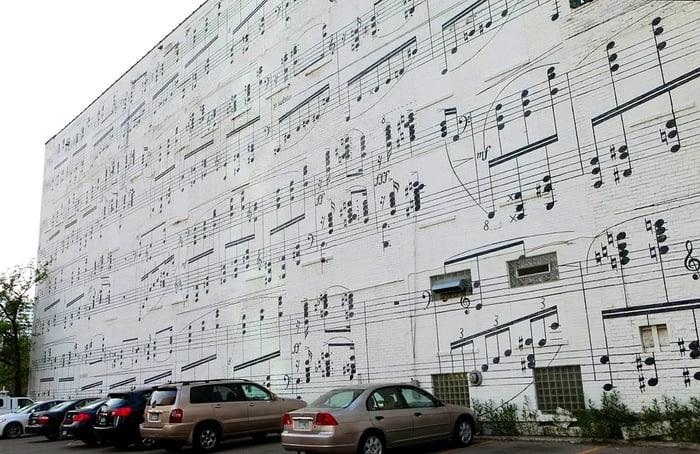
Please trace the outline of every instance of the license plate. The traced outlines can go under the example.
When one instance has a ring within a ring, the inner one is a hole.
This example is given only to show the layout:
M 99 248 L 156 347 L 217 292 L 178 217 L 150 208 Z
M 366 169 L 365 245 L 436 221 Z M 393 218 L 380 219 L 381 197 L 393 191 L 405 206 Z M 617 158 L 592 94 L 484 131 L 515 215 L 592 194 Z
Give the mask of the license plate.
M 149 420 L 152 421 L 159 421 L 159 414 L 157 413 L 149 413 Z
M 61 435 L 63 437 L 67 437 L 68 435 L 68 431 L 66 430 L 62 430 Z
M 297 430 L 301 430 L 306 431 L 310 430 L 310 425 L 308 420 L 295 420 L 294 423 L 294 428 Z
M 106 425 L 106 421 L 107 422 L 106 416 L 100 416 L 99 421 L 101 425 Z

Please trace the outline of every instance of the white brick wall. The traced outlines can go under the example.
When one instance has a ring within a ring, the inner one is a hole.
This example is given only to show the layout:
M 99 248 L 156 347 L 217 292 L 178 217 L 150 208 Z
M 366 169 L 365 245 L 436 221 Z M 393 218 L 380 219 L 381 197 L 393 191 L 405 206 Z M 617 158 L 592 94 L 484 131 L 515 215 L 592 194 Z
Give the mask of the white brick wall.
M 263 382 L 276 392 L 310 399 L 329 388 L 355 382 L 417 379 L 430 389 L 430 374 L 487 369 L 482 386 L 470 388 L 471 398 L 537 402 L 527 355 L 534 355 L 536 367 L 580 364 L 585 397 L 597 401 L 608 383 L 621 392 L 625 402 L 636 408 L 659 396 L 695 396 L 700 369 L 688 346 L 698 338 L 698 280 L 692 276 L 700 248 L 697 225 L 698 68 L 700 61 L 699 9 L 691 2 L 596 1 L 572 10 L 566 2 L 528 0 L 469 4 L 458 1 L 416 1 L 412 12 L 401 0 L 353 1 L 298 0 L 280 5 L 237 1 L 207 2 L 47 143 L 40 243 L 41 260 L 51 260 L 49 279 L 39 289 L 32 352 L 31 394 L 62 397 L 180 379 L 239 376 Z M 512 288 L 506 261 L 556 252 L 559 280 Z M 468 300 L 429 298 L 430 276 L 470 269 L 474 289 Z M 646 365 L 638 327 L 666 323 L 670 339 Z M 665 240 L 658 244 L 654 224 L 663 219 Z

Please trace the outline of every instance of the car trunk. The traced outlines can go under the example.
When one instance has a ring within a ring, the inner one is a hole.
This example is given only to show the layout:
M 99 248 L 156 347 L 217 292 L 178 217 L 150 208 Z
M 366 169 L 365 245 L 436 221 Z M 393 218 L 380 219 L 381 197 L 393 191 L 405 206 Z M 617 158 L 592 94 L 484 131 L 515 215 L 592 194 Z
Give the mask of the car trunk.
M 145 428 L 162 428 L 165 424 L 169 423 L 171 411 L 175 408 L 175 399 L 177 395 L 177 390 L 174 388 L 166 388 L 164 389 L 158 389 L 154 391 L 147 405 L 143 423 Z
M 313 434 L 333 432 L 337 433 L 343 431 L 341 424 L 347 417 L 345 411 L 339 409 L 315 408 L 305 408 L 290 413 L 292 425 L 291 432 Z M 333 418 L 337 421 L 338 425 L 323 425 L 323 415 L 321 418 L 321 424 L 316 424 L 319 414 L 324 415 L 332 414 Z
M 96 426 L 106 427 L 113 426 L 116 418 L 124 418 L 124 416 L 114 416 L 113 411 L 130 406 L 129 405 L 129 401 L 127 395 L 109 395 L 111 396 L 105 404 L 101 406 L 96 415 Z
M 71 425 L 73 422 L 74 417 L 80 412 L 75 410 L 71 410 L 66 413 L 63 422 L 64 425 Z

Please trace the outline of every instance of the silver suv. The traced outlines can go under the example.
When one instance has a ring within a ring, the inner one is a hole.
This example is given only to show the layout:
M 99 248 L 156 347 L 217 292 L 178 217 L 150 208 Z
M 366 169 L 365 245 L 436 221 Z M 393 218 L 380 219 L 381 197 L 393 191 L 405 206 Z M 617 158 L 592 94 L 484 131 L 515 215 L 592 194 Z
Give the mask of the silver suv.
M 239 379 L 222 380 L 190 381 L 169 384 L 156 387 L 144 411 L 144 421 L 140 426 L 141 436 L 159 441 L 166 449 L 175 450 L 187 444 L 191 444 L 196 452 L 210 452 L 216 449 L 222 439 L 243 436 L 251 436 L 262 439 L 269 433 L 281 433 L 283 425 L 283 415 L 287 412 L 307 406 L 305 401 L 294 399 L 287 399 L 279 397 L 262 386 L 250 381 Z

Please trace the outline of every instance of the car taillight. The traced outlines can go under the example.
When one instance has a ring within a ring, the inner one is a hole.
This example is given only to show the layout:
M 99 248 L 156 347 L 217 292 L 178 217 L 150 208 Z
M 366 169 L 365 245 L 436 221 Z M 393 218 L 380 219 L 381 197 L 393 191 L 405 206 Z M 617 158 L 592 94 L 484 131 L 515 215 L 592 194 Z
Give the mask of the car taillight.
M 183 411 L 180 409 L 174 409 L 170 411 L 169 423 L 182 423 L 183 421 Z
M 37 423 L 40 424 L 44 424 L 49 422 L 49 417 L 47 416 L 39 416 L 37 419 Z
M 291 425 L 292 423 L 291 417 L 289 413 L 285 413 L 283 416 L 283 424 L 286 425 Z
M 129 407 L 124 407 L 113 410 L 111 413 L 111 416 L 116 417 L 127 417 L 131 412 L 131 408 Z
M 321 426 L 338 425 L 338 424 L 336 420 L 331 414 L 327 413 L 318 413 L 315 420 L 315 424 Z
M 82 422 L 86 421 L 90 419 L 90 415 L 89 415 L 85 413 L 80 413 L 73 416 L 73 422 Z

